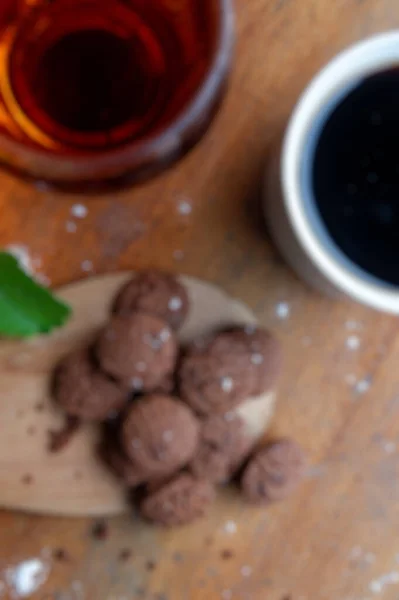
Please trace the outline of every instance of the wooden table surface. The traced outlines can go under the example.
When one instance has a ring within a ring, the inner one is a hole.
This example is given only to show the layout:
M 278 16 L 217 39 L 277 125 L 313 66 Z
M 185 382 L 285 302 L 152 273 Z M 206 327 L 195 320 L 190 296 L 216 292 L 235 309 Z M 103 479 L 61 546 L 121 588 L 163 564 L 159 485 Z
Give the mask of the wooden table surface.
M 262 322 L 279 334 L 285 346 L 286 364 L 273 433 L 294 435 L 307 449 L 313 466 L 304 485 L 292 499 L 266 510 L 245 506 L 233 492 L 227 492 L 202 528 L 160 533 L 127 517 L 110 521 L 107 540 L 92 539 L 92 521 L 32 517 L 7 511 L 0 514 L 0 571 L 33 557 L 44 556 L 50 568 L 48 579 L 33 598 L 65 600 L 186 600 L 230 598 L 264 600 L 368 600 L 372 598 L 399 599 L 399 429 L 398 320 L 349 303 L 337 303 L 313 293 L 290 272 L 270 245 L 256 208 L 261 179 L 272 141 L 281 130 L 302 88 L 323 63 L 352 41 L 389 27 L 399 26 L 399 6 L 395 0 L 237 0 L 238 48 L 231 89 L 218 119 L 200 146 L 177 168 L 141 188 L 97 198 L 71 197 L 37 190 L 1 174 L 0 215 L 0 244 L 26 244 L 32 257 L 43 261 L 39 270 L 55 285 L 88 276 L 84 269 L 92 262 L 95 273 L 141 267 L 156 266 L 209 279 L 250 304 Z M 82 202 L 89 212 L 85 218 L 71 218 L 71 207 Z M 193 209 L 189 215 L 180 215 L 179 204 L 187 198 Z M 68 559 L 49 561 L 47 557 L 61 547 Z M 132 549 L 132 559 L 120 561 L 122 548 Z M 234 554 L 228 561 L 220 556 L 226 548 Z M 279 318 L 286 306 L 288 318 Z

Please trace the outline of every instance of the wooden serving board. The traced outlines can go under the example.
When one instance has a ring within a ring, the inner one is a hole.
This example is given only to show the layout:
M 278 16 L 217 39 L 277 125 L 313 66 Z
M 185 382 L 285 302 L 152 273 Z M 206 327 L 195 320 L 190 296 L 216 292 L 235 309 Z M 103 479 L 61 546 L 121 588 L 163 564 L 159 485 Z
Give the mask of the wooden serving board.
M 48 449 L 48 431 L 62 429 L 65 417 L 53 406 L 49 390 L 52 372 L 58 360 L 69 351 L 88 342 L 104 323 L 109 312 L 110 303 L 117 290 L 131 274 L 125 273 L 93 278 L 59 289 L 59 295 L 73 307 L 73 317 L 68 325 L 52 335 L 23 342 L 0 342 L 0 421 L 3 429 L 0 438 L 0 506 L 45 514 L 54 514 L 67 516 L 110 515 L 124 512 L 126 505 L 123 488 L 96 458 L 95 451 L 97 428 L 89 425 L 83 427 L 72 439 L 65 449 L 58 453 L 50 453 Z M 250 324 L 255 322 L 254 316 L 243 304 L 232 299 L 212 285 L 190 278 L 182 278 L 190 293 L 192 307 L 189 317 L 180 334 L 181 343 L 221 326 L 233 324 Z M 274 393 L 252 400 L 237 409 L 246 420 L 250 433 L 256 438 L 262 435 L 270 420 L 274 403 Z

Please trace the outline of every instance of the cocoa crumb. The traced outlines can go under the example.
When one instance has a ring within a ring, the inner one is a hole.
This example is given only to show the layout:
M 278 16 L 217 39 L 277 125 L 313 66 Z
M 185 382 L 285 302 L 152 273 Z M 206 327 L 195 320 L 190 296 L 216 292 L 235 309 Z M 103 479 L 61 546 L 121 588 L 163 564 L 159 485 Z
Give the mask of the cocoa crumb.
M 228 560 L 234 557 L 234 554 L 232 550 L 228 549 L 223 549 L 221 553 L 221 558 L 224 560 Z
M 70 557 L 68 553 L 65 549 L 61 548 L 58 548 L 53 551 L 53 559 L 59 562 L 68 562 L 70 561 Z
M 121 550 L 119 554 L 118 559 L 121 562 L 126 562 L 131 558 L 133 554 L 131 550 L 129 548 L 125 548 Z
M 36 403 L 35 410 L 38 412 L 43 412 L 45 408 L 45 407 L 44 403 L 38 403 L 37 405 Z
M 92 530 L 92 536 L 97 540 L 101 541 L 106 540 L 109 536 L 109 529 L 107 523 L 103 521 L 98 521 L 93 525 Z
M 22 483 L 26 485 L 29 485 L 33 483 L 33 476 L 31 474 L 27 474 L 22 477 Z
M 35 434 L 36 432 L 36 428 L 34 426 L 30 426 L 27 430 L 27 434 L 31 436 Z
M 154 561 L 147 561 L 146 566 L 146 570 L 151 572 L 155 570 L 157 565 L 156 564 Z
M 50 453 L 57 453 L 63 450 L 70 442 L 73 437 L 77 432 L 80 427 L 80 420 L 75 417 L 67 417 L 64 426 L 60 431 L 56 431 L 49 430 L 49 443 L 48 448 Z

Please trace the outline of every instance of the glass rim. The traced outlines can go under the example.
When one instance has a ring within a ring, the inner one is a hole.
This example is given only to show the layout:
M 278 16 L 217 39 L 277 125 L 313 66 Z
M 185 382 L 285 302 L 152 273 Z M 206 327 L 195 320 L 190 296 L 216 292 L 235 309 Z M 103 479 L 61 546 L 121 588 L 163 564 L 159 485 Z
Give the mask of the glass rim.
M 100 171 L 102 178 L 117 178 L 127 171 L 145 169 L 146 165 L 169 157 L 180 150 L 185 133 L 212 107 L 215 97 L 215 92 L 226 79 L 231 65 L 235 38 L 234 32 L 235 26 L 234 12 L 231 0 L 218 0 L 219 16 L 217 42 L 210 66 L 202 82 L 191 100 L 180 114 L 162 131 L 143 141 L 133 141 L 122 148 L 107 150 L 91 156 L 82 156 L 53 155 L 41 149 L 27 148 L 24 144 L 11 139 L 0 133 L 0 158 L 5 165 L 36 179 L 50 180 L 57 184 L 57 182 L 73 183 L 81 179 L 88 181 L 97 179 Z

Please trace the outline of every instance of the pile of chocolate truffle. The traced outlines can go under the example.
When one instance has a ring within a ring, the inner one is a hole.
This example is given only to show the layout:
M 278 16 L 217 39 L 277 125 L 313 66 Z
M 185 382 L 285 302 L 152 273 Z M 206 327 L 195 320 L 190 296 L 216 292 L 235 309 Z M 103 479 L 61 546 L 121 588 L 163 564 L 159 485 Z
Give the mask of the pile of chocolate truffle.
M 180 349 L 177 334 L 187 316 L 190 306 L 187 290 L 177 279 L 168 274 L 152 271 L 138 274 L 121 289 L 114 301 L 110 319 L 90 347 L 77 350 L 62 361 L 55 372 L 54 399 L 69 417 L 101 423 L 103 437 L 100 449 L 101 459 L 124 484 L 136 501 L 141 515 L 152 522 L 166 526 L 186 524 L 204 515 L 215 497 L 215 486 L 237 480 L 245 498 L 252 502 L 267 503 L 282 499 L 294 490 L 301 478 L 305 463 L 303 452 L 296 442 L 284 438 L 257 450 L 244 422 L 235 409 L 249 399 L 272 391 L 281 367 L 281 349 L 277 340 L 265 330 L 254 327 L 223 329 L 204 339 L 194 340 L 186 347 Z

